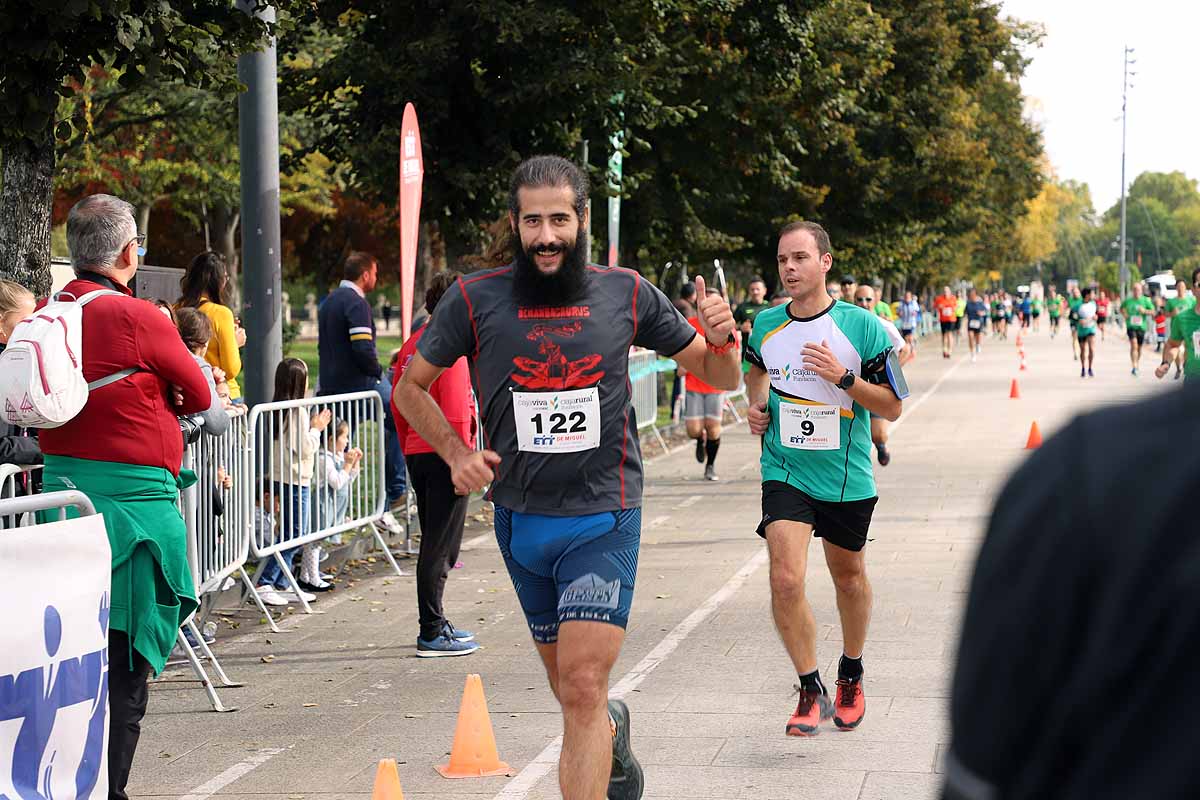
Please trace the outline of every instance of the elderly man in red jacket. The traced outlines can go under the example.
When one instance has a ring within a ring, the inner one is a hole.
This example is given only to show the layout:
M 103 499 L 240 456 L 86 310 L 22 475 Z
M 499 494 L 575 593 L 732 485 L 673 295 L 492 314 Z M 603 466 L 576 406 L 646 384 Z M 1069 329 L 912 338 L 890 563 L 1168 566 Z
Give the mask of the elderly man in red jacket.
M 41 432 L 46 492 L 74 487 L 87 494 L 104 518 L 112 553 L 112 582 L 109 627 L 109 683 L 110 731 L 108 755 L 110 798 L 122 800 L 147 703 L 148 675 L 162 671 L 179 627 L 197 605 L 191 573 L 187 563 L 185 525 L 176 505 L 184 444 L 177 415 L 207 410 L 211 395 L 206 379 L 169 319 L 151 303 L 133 298 L 129 285 L 138 268 L 143 238 L 137 232 L 131 205 L 115 197 L 97 193 L 78 202 L 68 214 L 67 235 L 75 277 L 62 291 L 76 297 L 105 288 L 117 294 L 98 297 L 83 308 L 82 371 L 88 382 L 131 369 L 128 376 L 92 391 L 83 410 L 65 425 Z
M 396 409 L 393 402 L 392 412 L 402 449 L 406 457 L 408 477 L 415 491 L 422 534 L 416 575 L 420 631 L 417 641 L 417 657 L 466 656 L 479 648 L 471 632 L 456 628 L 445 618 L 442 601 L 446 580 L 459 555 L 469 497 L 456 493 L 449 468 L 432 446 L 425 442 Z M 438 377 L 430 387 L 430 394 L 468 447 L 474 447 L 475 414 L 467 362 L 462 358 Z M 425 306 L 431 320 L 441 296 L 461 275 L 456 271 L 443 271 L 433 277 L 426 291 Z M 426 325 L 412 334 L 399 352 L 396 386 L 412 358 Z

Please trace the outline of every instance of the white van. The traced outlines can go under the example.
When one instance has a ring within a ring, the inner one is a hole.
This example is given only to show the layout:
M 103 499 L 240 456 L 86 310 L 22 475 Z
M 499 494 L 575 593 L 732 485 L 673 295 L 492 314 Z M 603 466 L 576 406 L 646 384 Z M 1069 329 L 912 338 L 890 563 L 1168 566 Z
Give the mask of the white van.
M 1149 290 L 1148 293 L 1151 296 L 1161 296 L 1165 299 L 1174 299 L 1177 295 L 1175 288 L 1177 281 L 1173 273 L 1167 272 L 1148 277 L 1144 280 Z

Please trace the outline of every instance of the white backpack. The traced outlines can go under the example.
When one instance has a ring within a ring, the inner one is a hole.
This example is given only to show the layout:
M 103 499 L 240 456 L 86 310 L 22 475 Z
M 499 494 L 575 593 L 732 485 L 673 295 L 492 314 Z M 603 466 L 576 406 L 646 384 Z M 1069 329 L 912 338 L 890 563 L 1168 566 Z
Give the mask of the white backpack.
M 55 296 L 47 305 L 17 325 L 0 357 L 0 405 L 5 420 L 15 426 L 37 428 L 57 428 L 74 418 L 86 404 L 90 391 L 122 379 L 138 371 L 134 368 L 126 369 L 89 383 L 82 376 L 82 307 L 97 297 L 107 295 L 125 296 L 113 290 L 97 290 L 76 299 L 66 291 Z

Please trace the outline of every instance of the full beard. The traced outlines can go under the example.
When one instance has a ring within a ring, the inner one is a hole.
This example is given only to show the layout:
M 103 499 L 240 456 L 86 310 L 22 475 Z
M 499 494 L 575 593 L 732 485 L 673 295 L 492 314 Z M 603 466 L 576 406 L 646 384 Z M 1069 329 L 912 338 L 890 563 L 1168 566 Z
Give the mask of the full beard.
M 545 247 L 525 249 L 518 244 L 515 254 L 513 280 L 513 293 L 519 305 L 529 307 L 548 307 L 568 305 L 583 299 L 588 283 L 586 234 L 581 231 L 572 246 Z M 534 255 L 563 252 L 563 263 L 554 274 L 543 274 L 534 261 Z

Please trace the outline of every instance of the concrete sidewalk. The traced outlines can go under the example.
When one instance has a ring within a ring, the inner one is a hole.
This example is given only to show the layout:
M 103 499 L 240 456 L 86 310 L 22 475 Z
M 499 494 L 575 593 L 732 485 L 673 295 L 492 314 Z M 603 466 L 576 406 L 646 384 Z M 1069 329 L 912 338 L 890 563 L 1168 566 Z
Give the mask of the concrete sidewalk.
M 1074 413 L 1166 388 L 1147 375 L 1156 358 L 1148 353 L 1143 378 L 1130 377 L 1123 339 L 1114 334 L 1100 348 L 1097 379 L 1080 380 L 1065 333 L 1052 343 L 1045 331 L 1027 341 L 1028 371 L 1020 372 L 1013 342 L 987 342 L 978 363 L 969 363 L 963 350 L 948 362 L 928 345 L 907 371 L 914 391 L 892 436 L 893 464 L 877 472 L 881 492 L 867 558 L 875 591 L 875 614 L 865 658 L 868 714 L 857 732 L 842 734 L 830 727 L 814 739 L 786 738 L 782 729 L 794 706 L 795 676 L 771 623 L 764 549 L 753 531 L 759 516 L 758 443 L 742 425 L 727 431 L 717 465 L 722 482 L 706 483 L 688 447 L 648 465 L 637 595 L 627 641 L 611 683 L 630 703 L 636 752 L 647 770 L 646 798 L 926 798 L 936 796 L 943 748 L 948 741 L 947 698 L 957 626 L 975 553 L 993 499 L 1005 477 L 1022 458 L 1030 423 L 1036 419 L 1047 437 Z M 552 748 L 562 726 L 494 541 L 482 536 L 447 584 L 447 612 L 457 625 L 475 630 L 483 647 L 476 655 L 454 659 L 416 659 L 415 591 L 411 578 L 388 577 L 384 563 L 367 564 L 315 606 L 322 614 L 288 619 L 284 634 L 274 635 L 247 614 L 236 631 L 224 626 L 215 649 L 228 671 L 247 687 L 222 690 L 222 699 L 242 709 L 234 714 L 213 714 L 186 667 L 172 669 L 153 685 L 130 793 L 139 798 L 369 798 L 377 759 L 397 757 L 406 798 L 509 800 L 559 797 Z M 432 768 L 447 759 L 466 672 L 482 673 L 500 754 L 520 777 L 445 781 Z M 832 588 L 818 546 L 811 551 L 809 589 L 821 631 L 820 668 L 830 683 L 842 648 Z M 1020 379 L 1021 400 L 1007 397 L 1013 377 Z

